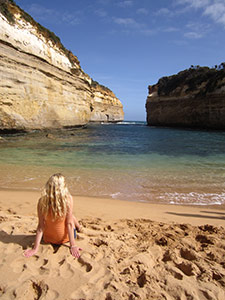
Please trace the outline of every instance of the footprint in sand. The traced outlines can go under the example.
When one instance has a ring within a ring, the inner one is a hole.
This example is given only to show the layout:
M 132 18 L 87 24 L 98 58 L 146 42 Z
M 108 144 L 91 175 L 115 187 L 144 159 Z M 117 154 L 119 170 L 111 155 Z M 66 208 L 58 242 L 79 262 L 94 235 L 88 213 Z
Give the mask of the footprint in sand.
M 75 272 L 72 267 L 66 260 L 67 259 L 64 259 L 59 262 L 59 275 L 64 278 L 68 278 L 73 276 L 75 273 Z
M 137 282 L 138 286 L 141 288 L 143 288 L 147 282 L 146 274 L 143 272 L 139 277 L 138 275 Z
M 23 257 L 13 260 L 9 267 L 11 267 L 13 272 L 21 274 L 23 272 L 28 269 L 33 275 L 37 274 L 38 273 L 41 275 L 49 275 L 50 273 L 50 269 L 48 265 L 47 267 L 48 261 L 47 259 L 43 259 L 39 256 L 38 255 L 34 255 L 28 259 Z
M 88 237 L 94 237 L 99 236 L 99 232 L 95 230 L 88 228 L 90 229 L 85 229 L 85 235 Z
M 49 290 L 46 295 L 46 297 L 39 298 L 41 299 L 39 300 L 43 299 L 44 300 L 44 299 L 48 300 L 52 300 L 61 299 L 61 296 L 59 299 L 59 293 L 53 290 Z
M 34 265 L 35 263 L 35 269 L 38 269 L 39 274 L 42 275 L 51 275 L 49 276 L 53 277 L 53 271 L 52 267 L 51 262 L 50 260 L 41 258 L 38 256 L 36 256 L 36 262 L 33 262 Z
M 6 211 L 9 213 L 15 215 L 17 213 L 12 209 L 10 208 Z
M 14 297 L 19 300 L 26 299 L 45 299 L 46 295 L 48 291 L 48 285 L 43 282 L 44 281 L 37 282 L 33 280 L 27 280 L 19 285 L 18 287 L 14 289 L 13 294 Z
M 49 259 L 44 259 L 43 262 L 42 266 L 40 266 L 39 270 L 39 274 L 42 275 L 50 275 L 50 271 L 51 267 L 50 269 L 48 265 L 47 267 L 49 261 L 47 260 Z
M 205 297 L 202 299 L 210 299 L 214 300 L 215 299 L 220 299 L 218 300 L 222 299 L 221 300 L 225 298 L 216 298 L 213 292 L 209 290 L 203 289 L 201 289 L 200 292 L 201 292 L 203 297 Z
M 178 264 L 176 264 L 176 267 L 180 270 L 187 276 L 192 276 L 196 275 L 200 273 L 199 268 L 198 270 L 197 266 L 190 262 L 186 262 L 184 261 Z
M 171 261 L 175 260 L 174 259 L 175 254 L 170 251 L 171 250 L 166 250 L 164 254 L 163 255 L 162 261 L 166 263 L 166 262 Z
M 0 284 L 0 298 L 2 299 L 4 298 L 2 298 L 5 293 L 6 293 L 7 287 L 8 286 Z
M 180 253 L 181 257 L 185 259 L 190 261 L 197 260 L 197 256 L 195 252 L 193 250 L 189 249 L 183 247 L 183 248 L 180 249 Z
M 28 264 L 24 263 L 24 259 L 19 259 L 21 260 L 16 260 L 18 261 L 14 262 L 10 265 L 13 271 L 13 272 L 21 274 L 23 272 L 27 269 L 27 265 Z
M 108 244 L 106 240 L 105 239 L 97 238 L 92 241 L 90 241 L 93 245 L 98 247 L 103 246 L 108 246 Z
M 71 296 L 71 299 L 78 300 L 78 299 L 82 300 L 107 299 L 111 299 L 104 296 L 104 291 L 110 284 L 112 280 L 112 275 L 102 267 L 99 267 L 99 269 L 96 269 L 94 274 L 91 273 L 89 277 L 88 275 L 88 280 L 86 284 L 81 285 L 76 291 L 72 292 Z M 110 298 L 112 299 L 110 300 L 114 299 L 116 298 Z M 98 296 L 101 295 L 101 297 Z
M 85 271 L 88 272 L 90 272 L 92 269 L 92 265 L 86 260 L 84 256 L 80 256 L 78 260 L 78 262 L 83 266 L 81 267 L 85 267 Z
M 179 280 L 182 280 L 184 276 L 183 275 L 181 271 L 176 268 L 172 266 L 167 266 L 166 269 L 173 277 Z
M 3 216 L 0 216 L 0 223 L 5 222 L 9 219 L 8 218 Z
M 99 267 L 97 270 L 97 267 L 92 270 L 94 271 L 90 273 L 92 274 L 91 277 L 89 279 L 89 283 L 94 285 L 98 285 L 98 286 L 103 288 L 106 282 L 110 282 L 111 276 L 111 272 L 109 270 L 105 270 L 103 267 Z
M 206 248 L 209 244 L 211 245 L 215 244 L 214 243 L 213 239 L 208 237 L 205 235 L 200 234 L 196 236 L 196 241 L 200 242 L 202 245 L 203 246 L 204 244 Z

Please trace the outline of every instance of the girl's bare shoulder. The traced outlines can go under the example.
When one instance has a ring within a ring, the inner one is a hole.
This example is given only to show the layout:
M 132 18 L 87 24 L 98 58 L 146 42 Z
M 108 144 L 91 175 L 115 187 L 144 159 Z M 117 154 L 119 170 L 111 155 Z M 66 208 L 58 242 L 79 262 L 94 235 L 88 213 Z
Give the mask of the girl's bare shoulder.
M 37 206 L 38 210 L 40 210 L 44 203 L 43 204 L 44 200 L 43 197 L 40 197 L 38 200 Z

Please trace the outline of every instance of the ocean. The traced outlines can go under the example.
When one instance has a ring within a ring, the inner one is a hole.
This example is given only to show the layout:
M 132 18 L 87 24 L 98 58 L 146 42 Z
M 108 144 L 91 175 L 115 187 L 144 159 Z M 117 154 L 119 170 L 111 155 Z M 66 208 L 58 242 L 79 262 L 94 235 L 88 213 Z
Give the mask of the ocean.
M 60 172 L 66 176 L 69 188 L 73 195 L 112 198 L 131 201 L 171 204 L 200 205 L 225 204 L 225 132 L 219 131 L 210 131 L 146 126 L 146 122 L 122 122 L 115 124 L 89 124 L 83 128 L 49 131 L 34 131 L 27 133 L 4 135 L 0 143 L 0 189 L 9 189 L 41 190 L 49 176 L 55 173 Z

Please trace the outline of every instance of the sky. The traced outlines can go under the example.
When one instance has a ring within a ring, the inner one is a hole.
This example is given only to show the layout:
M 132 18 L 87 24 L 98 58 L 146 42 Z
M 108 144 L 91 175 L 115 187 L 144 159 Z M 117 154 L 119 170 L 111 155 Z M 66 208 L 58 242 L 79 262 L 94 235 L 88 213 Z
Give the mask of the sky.
M 148 85 L 156 84 L 161 77 L 173 75 L 193 65 L 213 67 L 225 61 L 225 0 L 69 0 L 65 1 L 59 0 L 15 0 L 16 4 L 31 15 L 36 21 L 53 32 L 60 38 L 63 45 L 77 56 L 83 69 L 90 77 L 112 90 L 124 105 L 125 120 L 146 121 L 145 105 L 148 93 Z

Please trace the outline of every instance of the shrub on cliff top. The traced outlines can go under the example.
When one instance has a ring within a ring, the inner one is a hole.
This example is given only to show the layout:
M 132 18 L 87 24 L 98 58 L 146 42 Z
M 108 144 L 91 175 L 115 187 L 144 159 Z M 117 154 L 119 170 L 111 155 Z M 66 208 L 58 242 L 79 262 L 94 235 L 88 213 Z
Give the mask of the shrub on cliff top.
M 158 96 L 162 95 L 167 96 L 171 94 L 177 87 L 187 86 L 186 93 L 199 90 L 196 96 L 204 95 L 212 92 L 217 88 L 221 87 L 219 82 L 225 77 L 225 65 L 223 62 L 219 67 L 213 68 L 196 66 L 196 67 L 192 66 L 190 68 L 180 72 L 178 74 L 167 77 L 163 77 L 157 82 L 158 88 Z M 201 87 L 202 83 L 204 85 Z
M 112 92 L 109 88 L 104 86 L 100 84 L 96 81 L 92 79 L 91 83 L 91 87 L 95 88 L 99 87 L 105 91 L 108 92 Z
M 12 12 L 10 11 L 9 6 L 10 3 L 15 5 L 14 1 L 12 0 L 0 0 L 0 11 L 2 15 L 6 17 L 6 18 L 10 23 L 14 23 L 15 22 L 14 20 L 14 16 Z

